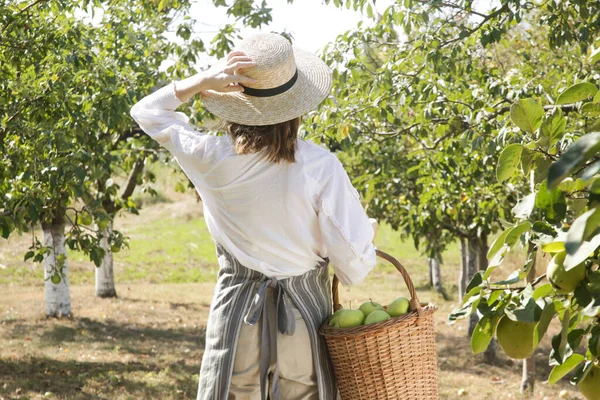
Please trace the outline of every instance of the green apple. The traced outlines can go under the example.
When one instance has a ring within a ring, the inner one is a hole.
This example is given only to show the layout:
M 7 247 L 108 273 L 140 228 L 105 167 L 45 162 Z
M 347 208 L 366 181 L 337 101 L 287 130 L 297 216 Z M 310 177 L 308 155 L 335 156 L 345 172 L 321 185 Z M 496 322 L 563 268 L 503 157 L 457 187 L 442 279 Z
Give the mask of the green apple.
M 96 221 L 97 226 L 101 229 L 105 229 L 107 228 L 109 224 L 109 220 L 105 219 L 101 219 Z
M 578 388 L 587 400 L 597 400 L 600 396 L 600 366 L 594 364 L 591 369 L 583 380 L 578 383 Z
M 339 324 L 338 319 L 340 312 L 345 311 L 342 309 L 335 311 L 330 318 L 328 325 L 332 327 L 339 328 Z
M 384 321 L 390 319 L 391 317 L 388 313 L 382 310 L 376 310 L 372 312 L 365 318 L 364 325 L 366 325 Z
M 52 283 L 57 285 L 58 284 L 61 282 L 61 278 L 59 274 L 55 273 L 51 276 L 51 281 Z
M 500 318 L 497 328 L 496 335 L 499 345 L 509 357 L 515 359 L 525 359 L 530 357 L 534 352 L 536 348 L 535 341 L 535 332 L 536 322 L 529 322 L 513 321 L 505 315 Z
M 548 265 L 546 274 L 549 281 L 552 285 L 557 293 L 562 294 L 567 294 L 572 293 L 579 284 L 586 276 L 586 266 L 583 262 L 568 271 L 565 270 L 564 262 L 566 258 L 567 252 L 564 251 L 555 255 Z
M 342 310 L 338 316 L 338 321 L 340 328 L 347 328 L 356 327 L 362 325 L 365 319 L 365 316 L 363 312 L 359 310 Z
M 82 211 L 78 216 L 77 218 L 78 220 L 78 224 L 85 225 L 90 225 L 93 221 L 92 216 L 88 213 L 86 211 Z
M 330 320 L 328 324 L 330 327 L 339 328 L 339 316 L 333 316 Z
M 405 314 L 409 312 L 410 302 L 407 298 L 401 297 L 396 299 L 391 303 L 388 306 L 386 311 L 390 316 L 395 317 Z
M 383 310 L 383 306 L 381 304 L 371 301 L 369 301 L 364 303 L 358 308 L 367 316 L 371 313 L 377 310 Z

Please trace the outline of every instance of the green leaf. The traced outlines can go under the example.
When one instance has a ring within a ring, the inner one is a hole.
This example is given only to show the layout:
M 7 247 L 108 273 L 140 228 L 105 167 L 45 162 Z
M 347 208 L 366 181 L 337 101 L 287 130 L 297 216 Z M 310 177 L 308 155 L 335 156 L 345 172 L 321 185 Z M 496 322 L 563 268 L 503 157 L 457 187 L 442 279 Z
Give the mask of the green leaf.
M 588 279 L 587 288 L 589 292 L 595 295 L 600 295 L 600 270 L 596 270 L 588 273 Z
M 551 359 L 555 360 L 557 364 L 562 364 L 565 358 L 569 356 L 572 351 L 568 346 L 568 333 L 569 327 L 570 313 L 569 309 L 566 309 L 562 318 L 561 325 L 561 331 L 552 338 L 552 346 Z
M 501 183 L 510 178 L 517 170 L 519 166 L 521 156 L 523 149 L 523 145 L 514 143 L 516 144 L 511 144 L 504 149 L 500 155 L 496 172 L 497 180 Z
M 464 291 L 467 292 L 467 293 L 476 287 L 480 286 L 483 281 L 482 276 L 482 272 L 478 271 L 473 277 L 467 286 L 466 290 Z
M 509 276 L 507 279 L 491 283 L 494 285 L 507 285 L 516 283 L 520 281 L 521 280 L 519 271 L 513 271 Z
M 599 61 L 600 59 L 600 47 L 596 49 L 592 49 L 592 51 L 589 57 L 591 65 Z
M 586 99 L 593 96 L 598 92 L 598 88 L 594 84 L 587 82 L 582 82 L 572 86 L 568 88 L 559 95 L 556 102 L 557 105 L 570 104 L 578 102 Z
M 581 108 L 581 112 L 587 116 L 590 117 L 596 117 L 600 116 L 600 103 L 596 103 L 588 102 L 590 103 L 585 103 Z
M 33 252 L 35 251 L 28 251 L 24 256 L 24 261 L 27 261 L 28 259 L 33 257 L 35 253 Z
M 505 313 L 510 319 L 514 321 L 527 322 L 537 322 L 541 310 L 533 298 L 529 298 L 525 304 L 518 305 L 520 306 L 515 309 L 505 309 Z
M 575 187 L 575 181 L 572 177 L 567 177 L 561 181 L 558 186 L 558 189 L 562 191 L 567 193 L 571 193 L 576 190 Z
M 467 317 L 472 314 L 479 304 L 481 300 L 481 295 L 477 295 L 472 297 L 471 297 L 459 308 L 452 311 L 449 315 L 448 319 L 450 323 L 452 323 L 459 319 L 463 319 Z
M 552 146 L 560 139 L 563 137 L 565 130 L 567 122 L 560 108 L 555 108 L 550 114 L 545 117 L 542 123 L 541 128 L 542 133 L 548 140 L 549 145 Z
M 565 242 L 562 240 L 558 241 L 555 241 L 548 243 L 542 245 L 542 250 L 547 253 L 558 253 L 564 251 L 565 251 Z
M 538 128 L 542 122 L 542 118 L 545 114 L 543 107 L 536 101 L 530 98 L 521 99 L 511 106 L 510 115 L 512 122 L 524 131 L 533 134 Z
M 531 214 L 533 210 L 535 203 L 536 193 L 532 193 L 522 199 L 513 207 L 512 212 L 514 216 L 518 219 L 527 219 Z
M 522 234 L 530 230 L 531 228 L 531 224 L 528 220 L 515 226 L 507 235 L 505 240 L 505 244 L 511 247 L 515 245 L 518 241 Z
M 583 173 L 581 178 L 583 181 L 587 181 L 591 179 L 595 175 L 600 172 L 600 161 L 597 161 L 586 168 Z
M 553 301 L 545 304 L 540 317 L 539 321 L 536 326 L 535 336 L 534 341 L 536 347 L 539 344 L 543 338 L 553 318 L 556 314 L 556 309 Z M 550 288 L 552 290 L 551 284 L 547 284 Z M 535 291 L 534 293 L 534 300 L 535 298 Z
M 509 227 L 509 228 L 502 232 L 496 239 L 492 244 L 489 249 L 487 255 L 488 260 L 490 259 L 504 247 L 505 240 L 507 236 L 514 227 Z
M 575 267 L 580 264 L 593 254 L 598 247 L 600 247 L 600 233 L 592 238 L 588 241 L 583 241 L 577 250 L 574 254 L 567 254 L 564 263 L 565 270 L 567 271 Z
M 471 339 L 471 346 L 473 353 L 477 354 L 485 351 L 488 347 L 494 335 L 495 328 L 498 321 L 498 319 L 496 316 L 492 316 L 484 315 L 476 325 L 473 331 Z
M 591 331 L 591 335 L 588 342 L 588 348 L 593 356 L 598 357 L 600 356 L 600 325 L 596 325 Z
M 572 224 L 566 236 L 565 247 L 568 254 L 575 254 L 582 243 L 585 240 L 600 226 L 600 208 L 592 209 L 579 216 Z
M 573 377 L 571 380 L 571 384 L 576 384 L 585 378 L 592 368 L 594 364 L 594 360 L 585 360 L 585 363 L 581 364 L 578 365 L 575 369 L 573 373 Z
M 567 208 L 565 196 L 563 192 L 557 189 L 552 190 L 548 190 L 546 182 L 543 182 L 540 186 L 539 190 L 536 196 L 536 201 L 535 203 L 536 207 L 543 210 L 547 220 L 552 223 L 556 223 L 562 220 L 565 216 Z
M 600 152 L 600 132 L 594 132 L 581 137 L 581 138 L 572 144 L 562 155 L 559 160 L 551 165 L 548 176 L 548 187 L 552 188 L 560 182 L 565 177 L 571 174 L 575 169 Z
M 551 294 L 554 290 L 551 284 L 550 283 L 546 283 L 546 284 L 540 286 L 535 289 L 532 297 L 536 300 L 547 296 Z
M 575 368 L 580 363 L 585 360 L 584 356 L 580 354 L 572 354 L 561 364 L 555 366 L 552 370 L 549 376 L 548 381 L 549 384 L 552 385 L 557 382 L 565 376 Z

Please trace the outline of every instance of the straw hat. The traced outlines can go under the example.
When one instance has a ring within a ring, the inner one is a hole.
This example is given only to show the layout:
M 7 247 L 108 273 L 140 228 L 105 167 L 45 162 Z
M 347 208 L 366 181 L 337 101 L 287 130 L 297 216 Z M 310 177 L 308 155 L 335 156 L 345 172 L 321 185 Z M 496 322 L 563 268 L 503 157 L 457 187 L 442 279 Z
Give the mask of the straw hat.
M 207 91 L 203 97 L 204 105 L 210 112 L 226 121 L 245 125 L 260 126 L 281 123 L 298 117 L 316 108 L 329 94 L 332 82 L 331 69 L 315 54 L 293 47 L 287 39 L 277 34 L 267 33 L 254 35 L 243 40 L 236 49 L 253 58 L 257 66 L 243 70 L 243 74 L 256 79 L 256 83 L 244 85 L 244 92 L 223 92 Z

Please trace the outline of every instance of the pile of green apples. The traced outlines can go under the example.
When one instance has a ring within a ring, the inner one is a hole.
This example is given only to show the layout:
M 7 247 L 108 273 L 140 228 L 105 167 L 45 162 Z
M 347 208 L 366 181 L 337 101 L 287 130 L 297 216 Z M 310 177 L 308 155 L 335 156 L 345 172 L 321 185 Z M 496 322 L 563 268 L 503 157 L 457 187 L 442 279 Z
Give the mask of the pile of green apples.
M 335 312 L 332 316 L 329 322 L 329 327 L 340 328 L 350 328 L 359 326 L 372 324 L 388 320 L 393 317 L 397 317 L 406 314 L 410 311 L 410 300 L 404 297 L 399 297 L 392 302 L 385 308 L 380 304 L 371 300 L 362 304 L 358 309 L 342 309 Z

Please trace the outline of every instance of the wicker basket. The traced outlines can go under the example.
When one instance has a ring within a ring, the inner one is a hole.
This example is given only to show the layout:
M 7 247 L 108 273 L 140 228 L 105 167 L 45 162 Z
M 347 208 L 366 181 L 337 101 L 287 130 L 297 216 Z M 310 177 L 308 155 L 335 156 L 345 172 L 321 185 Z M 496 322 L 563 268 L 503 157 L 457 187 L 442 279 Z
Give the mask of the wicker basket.
M 339 390 L 343 400 L 438 400 L 437 366 L 438 368 L 433 315 L 436 310 L 434 305 L 419 302 L 412 282 L 405 268 L 392 256 L 377 250 L 377 255 L 392 263 L 401 274 L 408 288 L 411 298 L 410 302 L 412 311 L 407 314 L 378 323 L 351 328 L 333 328 L 328 326 L 328 320 L 321 326 L 319 333 L 325 337 L 333 365 Z M 332 288 L 334 310 L 342 308 L 339 301 L 338 278 L 334 277 Z

